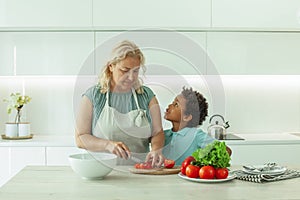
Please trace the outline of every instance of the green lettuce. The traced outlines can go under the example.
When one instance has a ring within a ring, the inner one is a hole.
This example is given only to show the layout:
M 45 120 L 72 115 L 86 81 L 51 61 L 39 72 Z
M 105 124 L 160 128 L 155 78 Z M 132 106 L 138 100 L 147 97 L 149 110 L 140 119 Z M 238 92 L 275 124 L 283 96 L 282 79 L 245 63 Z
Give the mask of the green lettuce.
M 221 142 L 217 140 L 213 141 L 215 142 L 209 144 L 204 148 L 200 148 L 195 151 L 192 155 L 195 159 L 196 161 L 193 162 L 194 165 L 201 166 L 209 165 L 214 167 L 215 168 L 222 168 L 229 167 L 230 165 L 230 159 L 231 159 L 226 149 L 226 145 L 225 142 Z

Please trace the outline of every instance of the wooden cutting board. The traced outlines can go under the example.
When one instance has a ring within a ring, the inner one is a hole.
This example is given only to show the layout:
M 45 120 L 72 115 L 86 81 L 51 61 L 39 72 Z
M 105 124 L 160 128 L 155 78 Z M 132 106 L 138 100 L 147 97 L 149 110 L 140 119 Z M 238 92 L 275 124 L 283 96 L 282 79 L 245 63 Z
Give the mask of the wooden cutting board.
M 132 173 L 137 174 L 154 175 L 161 175 L 178 174 L 180 171 L 180 166 L 174 166 L 174 167 L 170 169 L 166 168 L 162 168 L 146 169 L 141 169 L 131 168 L 128 170 Z

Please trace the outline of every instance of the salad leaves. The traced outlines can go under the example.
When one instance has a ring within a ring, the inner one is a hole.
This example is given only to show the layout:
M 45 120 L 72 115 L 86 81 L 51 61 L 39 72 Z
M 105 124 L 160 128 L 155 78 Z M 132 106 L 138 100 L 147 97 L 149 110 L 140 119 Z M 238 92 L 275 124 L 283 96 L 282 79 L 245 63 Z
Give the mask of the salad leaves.
M 215 168 L 225 168 L 230 166 L 230 159 L 231 159 L 226 149 L 226 147 L 225 142 L 221 142 L 217 140 L 213 141 L 215 142 L 209 144 L 204 148 L 200 148 L 195 151 L 192 155 L 195 159 L 196 161 L 193 162 L 194 165 L 201 166 L 209 165 L 214 167 Z

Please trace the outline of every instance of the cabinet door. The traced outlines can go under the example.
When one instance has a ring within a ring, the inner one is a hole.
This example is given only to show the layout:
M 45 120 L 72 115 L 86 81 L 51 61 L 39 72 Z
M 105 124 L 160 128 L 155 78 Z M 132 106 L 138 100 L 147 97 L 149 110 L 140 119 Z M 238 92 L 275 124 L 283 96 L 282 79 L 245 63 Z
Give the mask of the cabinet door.
M 111 1 L 93 0 L 93 20 L 94 26 L 100 26 L 109 27 L 109 29 L 124 27 L 130 28 L 157 27 L 206 27 L 210 27 L 211 4 L 211 0 L 191 0 L 187 1 L 177 0 L 163 0 L 165 1 L 157 0 L 145 1 L 133 0 L 129 1 L 109 0 Z
M 24 26 L 27 27 L 42 27 L 49 26 L 53 27 L 92 26 L 92 17 L 90 13 L 92 12 L 92 0 L 25 0 L 0 0 L 0 26 L 9 27 L 15 26 L 20 27 Z
M 300 35 L 296 33 L 275 33 L 239 32 L 219 32 L 215 33 L 211 32 L 207 34 L 207 49 L 209 58 L 211 61 L 208 66 L 208 74 L 237 75 L 300 75 L 299 58 L 298 53 L 300 50 Z
M 200 75 L 206 73 L 206 33 L 201 32 L 201 33 L 188 32 L 160 31 L 155 32 L 147 31 L 129 31 L 125 32 L 97 32 L 95 38 L 96 48 L 95 52 L 96 72 L 98 75 L 110 57 L 111 50 L 121 41 L 125 40 L 129 40 L 137 44 L 143 52 L 146 61 L 145 64 L 147 69 L 146 71 L 146 75 Z M 186 84 L 182 83 L 180 87 Z M 176 82 L 179 86 L 180 83 Z
M 0 187 L 8 181 L 10 177 L 9 174 L 10 171 L 9 166 L 9 147 L 0 147 L 0 157 L 1 161 L 0 168 Z
M 299 17 L 300 0 L 291 0 L 287 1 L 285 0 L 244 0 L 223 0 L 219 1 L 215 0 L 212 7 L 212 23 L 213 27 L 243 27 L 266 28 L 300 28 L 300 23 L 298 23 Z
M 91 53 L 94 48 L 94 34 L 91 32 L 6 32 L 0 34 L 0 58 L 4 59 L 0 61 L 0 75 L 79 75 L 89 75 L 94 74 L 94 65 L 93 67 L 94 59 L 93 54 Z
M 11 170 L 10 174 L 11 178 L 13 176 L 21 170 L 28 165 L 45 165 L 45 147 L 10 147 L 10 160 Z
M 46 147 L 47 162 L 47 166 L 51 166 L 55 165 L 58 166 L 62 166 L 69 165 L 69 161 L 68 159 L 69 155 L 80 153 L 84 153 L 87 151 L 76 147 Z
M 300 163 L 300 157 L 297 155 L 300 150 L 300 145 L 298 144 L 291 144 L 287 145 L 229 145 L 232 150 L 232 157 L 231 164 L 233 165 L 258 164 L 262 164 L 270 162 L 274 162 L 280 164 L 284 166 L 289 165 L 296 165 Z

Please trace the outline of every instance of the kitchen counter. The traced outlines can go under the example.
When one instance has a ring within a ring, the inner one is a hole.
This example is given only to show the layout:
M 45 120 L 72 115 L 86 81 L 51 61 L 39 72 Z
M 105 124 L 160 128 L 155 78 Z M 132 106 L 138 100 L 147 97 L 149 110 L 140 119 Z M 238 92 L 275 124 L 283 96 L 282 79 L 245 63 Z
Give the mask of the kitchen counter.
M 61 136 L 57 135 L 33 135 L 33 139 L 13 140 L 0 139 L 0 147 L 2 146 L 11 147 L 9 146 L 18 147 L 16 146 L 25 147 L 71 147 L 75 147 L 76 146 L 75 141 L 75 137 L 72 135 L 65 135 Z
M 76 147 L 74 136 L 72 135 L 65 135 L 61 136 L 57 135 L 34 135 L 32 139 L 20 140 L 6 140 L 0 139 L 0 146 L 21 146 L 25 147 L 27 146 L 34 147 L 32 146 L 41 147 Z M 269 144 L 300 144 L 300 136 L 295 135 L 288 133 L 271 133 L 267 134 L 234 134 L 246 140 L 225 140 L 226 144 L 231 145 L 238 145 Z
M 200 199 L 254 199 L 299 199 L 300 193 L 299 187 L 300 183 L 300 178 L 286 180 L 261 184 L 243 181 L 235 179 L 231 181 L 219 183 L 200 183 L 187 181 L 180 178 L 176 175 L 141 175 L 124 172 L 128 167 L 124 166 L 112 171 L 104 180 L 84 180 L 74 173 L 70 167 L 62 167 L 28 166 L 21 171 L 0 189 L 0 199 L 10 200 L 14 199 L 31 200 L 61 199 L 65 200 L 102 199 L 119 199 L 142 200 L 165 199 L 170 199 L 174 200 L 179 199 L 191 199 L 195 198 Z M 294 169 L 300 169 L 300 165 L 292 167 Z

